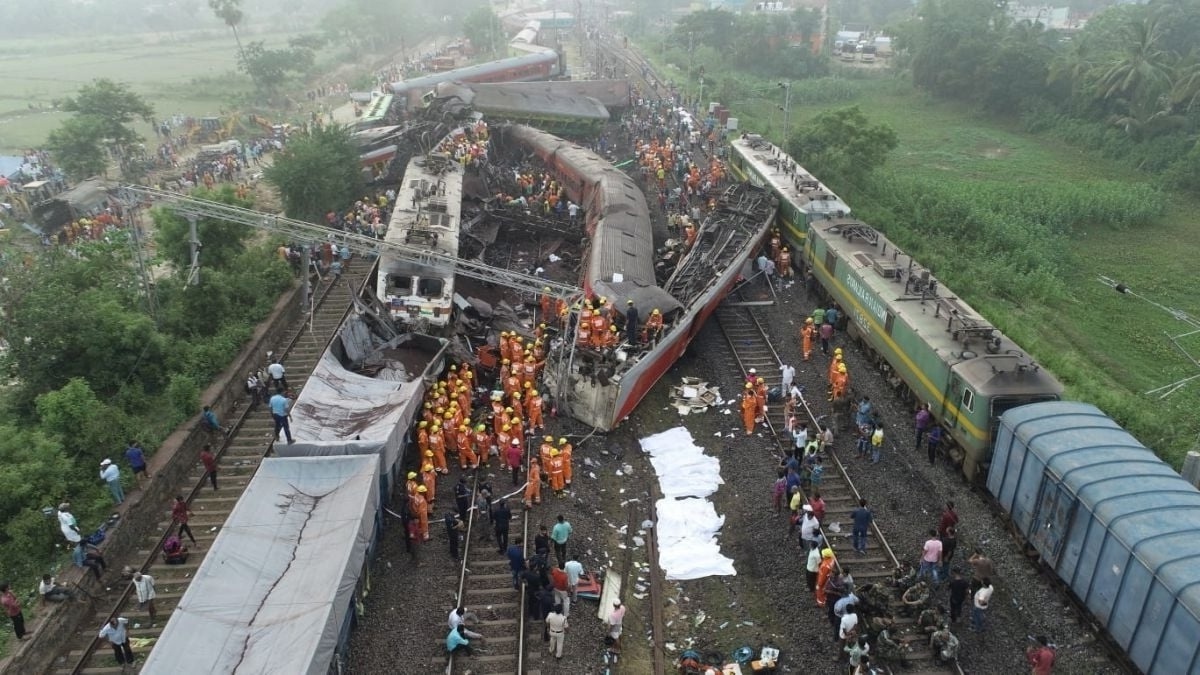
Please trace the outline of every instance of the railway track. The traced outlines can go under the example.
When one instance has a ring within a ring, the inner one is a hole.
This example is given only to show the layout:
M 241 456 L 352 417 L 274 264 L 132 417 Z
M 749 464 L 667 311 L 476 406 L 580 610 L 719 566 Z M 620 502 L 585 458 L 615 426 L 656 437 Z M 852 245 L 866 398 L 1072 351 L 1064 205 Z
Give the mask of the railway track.
M 851 568 L 857 586 L 873 583 L 886 585 L 899 561 L 888 544 L 883 532 L 873 523 L 867 542 L 867 554 L 862 556 L 850 552 L 851 516 L 861 497 L 836 452 L 830 450 L 825 453 L 831 462 L 826 466 L 836 470 L 825 474 L 819 490 L 826 505 L 826 522 L 842 524 L 840 532 L 825 531 L 839 564 L 844 560 L 847 567 Z M 738 367 L 745 373 L 752 367 L 766 381 L 768 388 L 780 387 L 782 380 L 780 368 L 783 363 L 764 327 L 748 309 L 722 304 L 716 311 L 716 317 Z M 925 639 L 915 637 L 910 642 L 912 650 L 910 661 L 913 667 L 904 671 L 913 675 L 940 673 L 963 673 L 958 666 L 937 666 Z M 779 460 L 790 450 L 792 443 L 785 430 L 784 405 L 768 405 L 767 428 L 776 445 L 775 460 Z M 809 430 L 818 428 L 823 418 L 815 415 L 806 400 L 802 406 L 809 419 Z M 897 625 L 902 628 L 913 623 L 913 619 L 897 618 Z M 824 358 L 818 356 L 815 360 L 824 366 Z M 810 393 L 813 397 L 826 395 L 822 392 Z
M 110 560 L 106 591 L 97 601 L 97 611 L 74 633 L 63 638 L 63 665 L 52 669 L 53 675 L 104 675 L 124 672 L 106 645 L 96 640 L 97 631 L 110 617 L 127 617 L 132 638 L 158 638 L 222 527 L 263 458 L 272 451 L 274 425 L 267 405 L 237 412 L 229 436 L 212 438 L 219 461 L 219 490 L 209 489 L 202 466 L 197 460 L 179 493 L 185 496 L 194 515 L 189 522 L 197 541 L 184 565 L 165 565 L 158 556 L 165 539 L 176 531 L 169 515 L 170 505 L 157 506 L 161 513 L 158 528 L 146 537 L 134 560 Z M 373 275 L 363 261 L 337 283 L 321 282 L 314 291 L 312 313 L 296 322 L 279 348 L 292 390 L 299 392 L 347 314 L 352 298 Z M 126 566 L 134 567 L 155 578 L 157 620 L 152 622 L 147 611 L 139 608 L 130 581 L 110 577 Z M 140 664 L 151 648 L 134 649 Z
M 472 675 L 539 675 L 540 671 L 527 669 L 528 661 L 539 658 L 541 653 L 526 655 L 527 615 L 524 582 L 519 590 L 514 590 L 507 556 L 497 552 L 487 519 L 473 509 L 469 513 L 462 551 L 462 564 L 458 581 L 457 606 L 464 606 L 479 617 L 479 622 L 470 625 L 470 629 L 484 636 L 483 641 L 471 640 L 475 655 L 469 656 L 437 657 L 433 666 L 445 666 L 444 675 L 460 675 L 468 672 Z M 510 499 L 517 511 L 510 529 L 510 544 L 519 536 L 524 540 L 524 554 L 527 559 L 530 548 L 529 513 L 520 505 L 518 493 Z M 472 504 L 477 491 L 479 474 L 490 469 L 482 466 L 472 479 Z M 498 475 L 501 484 L 505 478 L 501 471 Z M 438 647 L 445 650 L 439 639 Z M 539 639 L 531 644 L 541 645 Z M 526 470 L 529 453 L 527 449 Z

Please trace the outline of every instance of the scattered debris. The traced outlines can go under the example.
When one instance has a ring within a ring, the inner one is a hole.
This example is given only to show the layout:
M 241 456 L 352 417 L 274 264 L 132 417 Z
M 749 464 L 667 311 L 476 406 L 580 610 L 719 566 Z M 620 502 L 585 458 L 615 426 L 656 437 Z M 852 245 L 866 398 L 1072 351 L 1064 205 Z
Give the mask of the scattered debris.
M 707 382 L 702 382 L 700 378 L 684 377 L 681 385 L 671 389 L 672 403 L 680 415 L 705 412 L 709 406 L 725 403 L 720 395 L 718 387 L 709 387 Z

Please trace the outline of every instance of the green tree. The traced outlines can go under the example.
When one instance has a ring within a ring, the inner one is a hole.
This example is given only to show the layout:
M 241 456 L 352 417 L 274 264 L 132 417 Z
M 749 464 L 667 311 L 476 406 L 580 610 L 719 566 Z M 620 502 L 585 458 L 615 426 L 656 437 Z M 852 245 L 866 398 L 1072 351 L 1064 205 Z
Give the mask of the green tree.
M 63 110 L 74 113 L 96 127 L 97 132 L 116 149 L 123 152 L 143 139 L 130 125 L 139 120 L 150 124 L 154 119 L 154 108 L 125 84 L 106 79 L 98 79 L 90 84 L 83 86 L 75 96 L 64 100 L 61 106 Z
M 6 524 L 0 531 L 0 566 L 8 578 L 26 583 L 40 577 L 45 571 L 46 561 L 63 541 L 56 519 L 46 517 L 41 510 L 68 499 L 76 499 L 86 509 L 99 491 L 93 481 L 89 489 L 63 451 L 61 446 L 39 431 L 4 423 L 0 428 L 0 519 Z M 80 521 L 80 529 L 86 532 L 96 524 Z M 82 491 L 73 494 L 73 487 L 93 493 L 91 499 Z
M 323 222 L 323 215 L 329 211 L 346 209 L 356 198 L 361 196 L 363 181 L 358 158 L 359 153 L 347 128 L 329 126 L 315 129 L 308 134 L 293 138 L 265 172 L 266 180 L 278 189 L 286 212 L 290 217 L 316 222 Z
M 197 222 L 197 232 L 201 247 L 200 262 L 204 268 L 228 268 L 245 249 L 245 243 L 252 231 L 244 225 L 210 218 L 200 218 Z M 155 240 L 159 253 L 174 265 L 177 270 L 189 270 L 191 262 L 190 225 L 187 219 L 170 208 L 155 208 L 151 213 L 155 226 Z M 238 200 L 234 187 L 227 184 L 211 190 L 203 188 L 193 190 L 192 196 L 199 198 L 247 208 L 253 207 L 253 200 Z
M 127 415 L 121 410 L 100 400 L 84 379 L 77 377 L 71 379 L 61 388 L 38 396 L 35 403 L 40 429 L 50 437 L 57 438 L 69 456 L 86 464 L 94 464 L 118 451 L 126 440 L 129 423 Z
M 241 8 L 241 0 L 208 0 L 208 4 L 214 15 L 225 23 L 232 31 L 238 48 L 239 62 L 245 61 L 245 54 L 238 31 L 238 27 L 244 18 L 244 13 Z
M 865 177 L 884 163 L 888 155 L 899 144 L 895 131 L 885 124 L 873 125 L 857 105 L 820 114 L 789 138 L 787 144 L 788 152 L 809 170 L 829 181 L 842 181 L 854 184 L 861 183 Z
M 98 125 L 90 117 L 73 117 L 64 121 L 60 127 L 49 134 L 46 145 L 58 164 L 72 180 L 80 181 L 92 176 L 104 174 L 107 168 L 107 157 L 103 144 L 104 137 Z
M 268 49 L 262 41 L 255 41 L 246 45 L 239 58 L 239 69 L 247 73 L 255 83 L 261 93 L 268 98 L 274 96 L 286 81 L 289 73 L 303 74 L 311 70 L 315 61 L 315 52 L 303 43 L 298 43 L 284 49 Z
M 495 55 L 498 45 L 501 49 L 506 45 L 507 41 L 503 27 L 498 16 L 494 13 L 489 5 L 485 5 L 476 8 L 466 15 L 462 24 L 462 32 L 474 47 L 476 53 L 488 52 Z
M 1106 99 L 1122 98 L 1140 103 L 1145 103 L 1157 98 L 1171 89 L 1175 55 L 1162 48 L 1164 34 L 1156 17 L 1151 16 L 1141 20 L 1131 20 L 1125 26 L 1121 52 L 1105 65 L 1100 78 L 1101 96 Z

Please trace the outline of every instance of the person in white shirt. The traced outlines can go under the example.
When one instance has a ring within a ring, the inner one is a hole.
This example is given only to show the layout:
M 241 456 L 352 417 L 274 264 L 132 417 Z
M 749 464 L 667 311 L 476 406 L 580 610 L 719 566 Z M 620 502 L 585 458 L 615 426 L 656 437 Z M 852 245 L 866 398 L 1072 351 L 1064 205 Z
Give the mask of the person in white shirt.
M 786 392 L 790 391 L 793 381 L 795 373 L 795 369 L 792 365 L 784 364 L 780 368 L 782 377 L 781 392 Z
M 118 468 L 110 459 L 106 459 L 101 462 L 100 478 L 107 484 L 115 504 L 120 505 L 124 500 L 124 495 L 120 480 L 120 473 Z
M 149 574 L 138 573 L 133 576 L 133 585 L 135 589 L 139 605 L 139 608 L 146 607 L 152 624 L 156 621 L 156 611 L 154 600 L 156 598 L 155 581 Z
M 284 367 L 278 359 L 274 359 L 267 369 L 269 378 L 279 392 L 284 391 L 288 389 L 288 384 L 286 378 L 286 371 Z
M 623 631 L 623 618 L 626 612 L 626 609 L 619 600 L 613 602 L 614 607 L 609 616 L 607 621 L 609 626 L 609 636 L 613 641 L 612 651 L 619 652 L 621 647 L 620 638 Z
M 982 632 L 984 628 L 986 614 L 993 592 L 993 590 L 990 578 L 983 578 L 981 587 L 976 592 L 973 599 L 971 630 L 977 632 Z
M 561 659 L 565 638 L 565 632 L 569 627 L 568 618 L 563 615 L 561 606 L 556 606 L 546 617 L 545 621 L 546 627 L 550 640 L 549 648 L 555 655 L 555 659 Z
M 573 554 L 563 567 L 567 574 L 569 591 L 572 601 L 578 601 L 578 584 L 581 577 L 584 573 L 584 568 L 581 563 L 577 560 L 577 555 Z
M 60 528 L 64 537 L 73 544 L 77 544 L 82 540 L 82 536 L 77 524 L 76 518 L 69 511 L 71 505 L 65 501 L 58 506 L 58 517 L 60 524 Z
M 841 619 L 839 630 L 839 637 L 844 641 L 844 646 L 848 646 L 857 640 L 857 635 L 858 617 L 856 613 L 856 608 L 854 604 L 848 604 L 844 609 L 844 613 Z
M 72 590 L 56 584 L 56 580 L 50 575 L 43 575 L 42 579 L 39 584 L 39 594 L 45 602 L 61 602 L 73 598 L 75 593 Z
M 482 635 L 472 631 L 467 628 L 469 624 L 479 622 L 479 617 L 473 612 L 469 612 L 463 605 L 451 610 L 448 617 L 448 626 L 451 630 L 455 630 L 462 625 L 465 636 L 469 639 L 483 639 Z
M 114 617 L 102 626 L 98 634 L 98 639 L 107 639 L 111 646 L 118 664 L 122 665 L 124 673 L 126 666 L 134 663 L 135 658 L 130 645 L 128 631 L 128 619 L 123 617 Z

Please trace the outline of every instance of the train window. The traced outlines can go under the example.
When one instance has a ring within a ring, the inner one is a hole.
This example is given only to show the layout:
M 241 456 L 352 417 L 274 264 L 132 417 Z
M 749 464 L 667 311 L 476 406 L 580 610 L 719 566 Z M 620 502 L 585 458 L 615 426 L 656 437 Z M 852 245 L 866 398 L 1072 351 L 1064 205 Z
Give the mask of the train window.
M 831 249 L 826 250 L 825 265 L 827 272 L 832 275 L 835 271 L 837 258 L 836 253 Z
M 411 291 L 413 278 L 409 275 L 393 274 L 387 275 L 387 289 L 389 293 L 396 295 L 408 295 Z
M 895 319 L 895 315 L 889 312 L 886 316 L 885 325 L 885 333 L 891 336 Z
M 974 394 L 969 388 L 964 388 L 961 401 L 962 405 L 962 408 L 968 412 L 973 412 Z
M 419 282 L 417 294 L 426 297 L 440 297 L 443 291 L 444 281 L 440 278 L 421 278 Z

